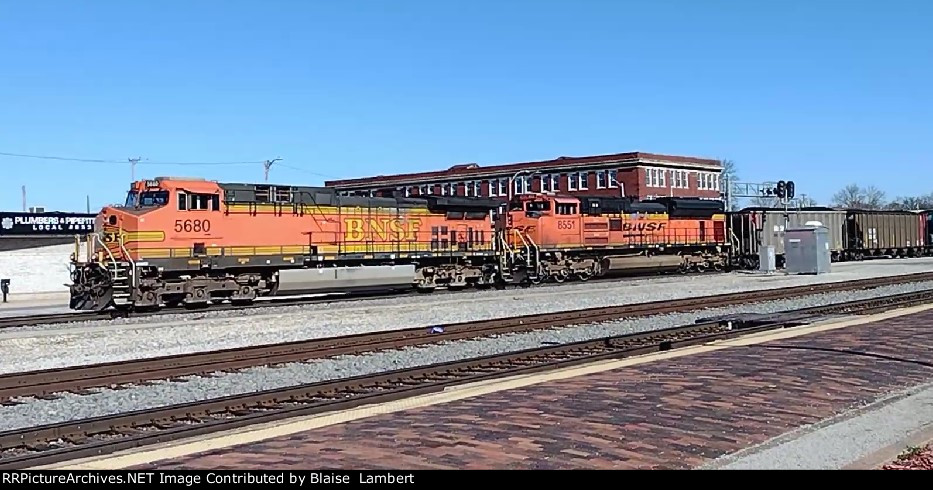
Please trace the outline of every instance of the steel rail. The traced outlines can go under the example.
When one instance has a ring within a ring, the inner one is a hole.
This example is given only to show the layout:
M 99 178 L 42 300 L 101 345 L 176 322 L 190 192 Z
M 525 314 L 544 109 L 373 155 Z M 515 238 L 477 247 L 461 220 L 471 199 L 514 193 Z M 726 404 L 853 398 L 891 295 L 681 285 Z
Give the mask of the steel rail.
M 411 291 L 404 292 L 351 293 L 344 296 L 304 298 L 267 298 L 263 301 L 247 305 L 215 304 L 205 307 L 187 308 L 183 307 L 165 308 L 153 311 L 127 311 L 106 310 L 99 312 L 76 312 L 55 314 L 0 317 L 0 329 L 57 324 L 66 324 L 86 321 L 105 320 L 120 318 L 137 318 L 156 317 L 166 315 L 199 315 L 210 312 L 308 305 L 323 303 L 339 303 L 351 301 L 363 301 L 385 297 L 398 297 L 417 296 L 425 293 Z M 786 290 L 798 288 L 811 288 L 832 284 L 832 289 L 826 289 L 827 292 L 851 289 L 858 289 L 933 280 L 933 271 L 826 283 L 775 289 Z M 590 279 L 590 283 L 608 281 L 623 282 L 618 277 Z M 543 284 L 534 287 L 541 288 L 556 288 L 576 283 L 565 283 L 561 284 Z M 455 294 L 461 291 L 439 291 L 431 294 Z M 723 274 L 716 272 L 707 272 L 703 275 L 716 274 Z
M 296 416 L 329 412 L 436 392 L 461 384 L 561 368 L 586 363 L 663 351 L 775 329 L 796 327 L 831 313 L 865 313 L 930 302 L 931 290 L 820 306 L 788 311 L 753 321 L 719 321 L 513 352 L 337 380 L 333 380 L 107 416 L 9 431 L 0 433 L 0 469 L 19 469 L 44 465 L 80 458 L 108 454 L 125 449 L 221 431 Z
M 371 352 L 434 344 L 443 342 L 564 327 L 584 323 L 589 324 L 670 313 L 678 313 L 741 304 L 776 300 L 821 293 L 827 288 L 814 285 L 775 290 L 767 290 L 658 301 L 620 306 L 588 308 L 561 312 L 536 314 L 505 318 L 341 336 L 173 355 L 31 371 L 0 374 L 0 404 L 14 404 L 17 397 L 55 398 L 54 393 L 67 392 L 86 394 L 86 389 L 220 372 L 230 372 L 254 367 L 299 362 L 342 355 L 357 355 Z

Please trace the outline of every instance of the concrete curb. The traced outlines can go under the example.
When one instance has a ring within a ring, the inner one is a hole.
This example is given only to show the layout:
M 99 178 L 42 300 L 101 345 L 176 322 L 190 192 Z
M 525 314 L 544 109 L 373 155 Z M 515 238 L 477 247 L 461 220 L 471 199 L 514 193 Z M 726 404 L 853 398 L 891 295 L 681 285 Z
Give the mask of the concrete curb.
M 924 446 L 929 443 L 933 442 L 933 425 L 931 425 L 919 430 L 895 443 L 878 450 L 841 468 L 845 470 L 877 470 L 889 463 L 894 462 L 896 458 L 910 446 Z

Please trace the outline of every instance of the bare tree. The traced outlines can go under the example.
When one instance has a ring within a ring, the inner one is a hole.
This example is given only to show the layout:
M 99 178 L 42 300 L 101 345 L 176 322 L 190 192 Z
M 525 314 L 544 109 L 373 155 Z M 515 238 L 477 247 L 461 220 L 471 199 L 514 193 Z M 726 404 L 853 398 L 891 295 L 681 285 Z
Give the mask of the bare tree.
M 885 205 L 885 193 L 873 186 L 862 188 L 856 184 L 849 184 L 834 195 L 832 199 L 834 205 L 841 207 L 865 209 L 882 209 Z
M 933 209 L 933 193 L 931 193 L 926 195 L 913 197 L 912 196 L 904 197 L 898 197 L 884 207 L 887 209 L 894 210 L 926 210 Z
M 818 204 L 816 200 L 806 194 L 802 194 L 793 199 L 793 205 L 800 208 L 817 206 Z
M 720 159 L 719 162 L 722 168 L 720 175 L 720 188 L 730 196 L 736 193 L 735 190 L 735 184 L 739 179 L 735 162 L 729 159 Z M 740 209 L 740 203 L 738 198 L 730 197 L 730 210 L 734 211 Z M 728 189 L 727 187 L 732 187 Z
M 750 198 L 750 206 L 754 207 L 771 208 L 783 208 L 782 204 L 778 198 L 774 196 L 759 196 L 757 197 Z

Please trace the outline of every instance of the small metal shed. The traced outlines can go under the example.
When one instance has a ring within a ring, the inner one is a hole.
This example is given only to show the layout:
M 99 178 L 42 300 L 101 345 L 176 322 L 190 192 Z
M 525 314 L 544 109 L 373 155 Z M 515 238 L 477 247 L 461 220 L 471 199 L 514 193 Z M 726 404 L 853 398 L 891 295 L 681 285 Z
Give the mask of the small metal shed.
M 829 239 L 829 230 L 824 226 L 805 226 L 786 229 L 784 239 L 785 261 L 785 271 L 790 274 L 816 274 L 829 273 L 831 269 L 831 253 Z

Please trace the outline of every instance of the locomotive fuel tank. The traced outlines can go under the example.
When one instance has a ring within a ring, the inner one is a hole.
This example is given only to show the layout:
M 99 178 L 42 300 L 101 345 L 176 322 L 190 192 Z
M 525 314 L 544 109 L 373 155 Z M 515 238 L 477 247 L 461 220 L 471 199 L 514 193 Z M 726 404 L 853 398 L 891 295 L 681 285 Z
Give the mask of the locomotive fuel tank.
M 415 264 L 410 264 L 395 265 L 340 267 L 328 267 L 304 269 L 283 269 L 278 272 L 278 286 L 274 294 L 298 295 L 336 291 L 357 291 L 411 288 L 415 280 Z
M 600 262 L 600 275 L 604 276 L 616 274 L 627 274 L 637 272 L 656 272 L 673 271 L 682 267 L 683 263 L 683 258 L 677 255 L 657 255 L 655 256 L 637 256 L 605 257 Z

